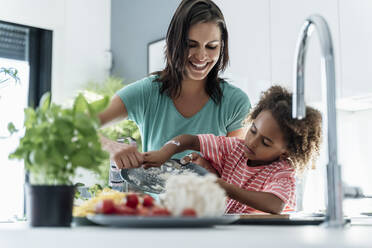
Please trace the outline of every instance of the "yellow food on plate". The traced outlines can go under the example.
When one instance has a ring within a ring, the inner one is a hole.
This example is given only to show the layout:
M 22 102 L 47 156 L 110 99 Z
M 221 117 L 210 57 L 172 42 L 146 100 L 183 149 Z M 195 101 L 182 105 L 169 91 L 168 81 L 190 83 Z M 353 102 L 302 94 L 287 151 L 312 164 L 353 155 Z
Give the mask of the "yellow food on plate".
M 86 201 L 84 201 L 81 205 L 73 207 L 73 216 L 76 217 L 85 217 L 89 214 L 95 214 L 95 208 L 97 203 L 103 200 L 108 199 L 112 199 L 116 205 L 122 203 L 126 195 L 126 193 L 116 191 L 109 188 L 104 188 L 102 191 L 97 193 L 96 196 Z

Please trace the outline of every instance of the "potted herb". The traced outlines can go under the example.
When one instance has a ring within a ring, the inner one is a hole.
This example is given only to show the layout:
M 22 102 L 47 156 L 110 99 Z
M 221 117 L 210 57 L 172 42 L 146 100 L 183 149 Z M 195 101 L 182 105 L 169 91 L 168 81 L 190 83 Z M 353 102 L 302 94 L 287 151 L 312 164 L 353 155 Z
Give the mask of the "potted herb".
M 102 150 L 97 131 L 100 123 L 96 115 L 108 105 L 109 98 L 105 97 L 92 103 L 88 103 L 81 93 L 75 98 L 72 108 L 63 108 L 59 105 L 51 103 L 50 93 L 45 93 L 42 98 L 37 109 L 29 108 L 25 109 L 25 133 L 15 151 L 9 155 L 9 159 L 24 159 L 25 169 L 29 172 L 30 183 L 27 187 L 27 215 L 32 226 L 70 226 L 72 215 L 72 208 L 75 188 L 72 182 L 76 169 L 80 167 L 99 172 L 98 165 L 108 158 L 108 154 Z M 14 128 L 10 128 L 9 132 L 14 132 Z

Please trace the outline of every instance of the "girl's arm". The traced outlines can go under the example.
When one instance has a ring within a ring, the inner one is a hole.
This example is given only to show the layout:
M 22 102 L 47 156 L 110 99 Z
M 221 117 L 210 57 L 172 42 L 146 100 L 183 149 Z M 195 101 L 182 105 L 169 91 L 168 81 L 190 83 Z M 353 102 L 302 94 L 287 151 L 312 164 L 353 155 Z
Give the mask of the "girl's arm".
M 280 214 L 284 208 L 285 204 L 280 198 L 271 193 L 265 192 L 249 191 L 241 188 L 235 185 L 227 183 L 221 179 L 217 179 L 218 184 L 225 190 L 227 195 L 231 198 L 256 209 L 261 211 L 270 213 L 275 214 Z
M 195 135 L 180 135 L 167 142 L 160 150 L 147 152 L 143 153 L 144 157 L 144 166 L 146 167 L 161 166 L 164 162 L 168 160 L 175 154 L 187 150 L 191 150 L 200 151 L 200 143 L 198 137 Z

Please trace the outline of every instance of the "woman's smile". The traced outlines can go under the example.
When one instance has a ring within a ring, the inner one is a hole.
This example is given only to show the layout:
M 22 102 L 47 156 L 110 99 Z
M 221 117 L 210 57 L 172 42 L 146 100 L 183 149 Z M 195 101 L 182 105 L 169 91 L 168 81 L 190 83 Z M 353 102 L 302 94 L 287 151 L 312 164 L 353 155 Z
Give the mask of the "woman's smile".
M 201 71 L 205 69 L 206 68 L 208 63 L 204 63 L 200 64 L 190 61 L 191 66 L 192 64 L 193 69 L 198 70 L 196 71 Z
M 197 62 L 189 61 L 189 65 L 192 65 L 190 66 L 189 66 L 192 71 L 198 73 L 204 73 L 207 68 L 209 67 L 210 63 L 211 62 Z

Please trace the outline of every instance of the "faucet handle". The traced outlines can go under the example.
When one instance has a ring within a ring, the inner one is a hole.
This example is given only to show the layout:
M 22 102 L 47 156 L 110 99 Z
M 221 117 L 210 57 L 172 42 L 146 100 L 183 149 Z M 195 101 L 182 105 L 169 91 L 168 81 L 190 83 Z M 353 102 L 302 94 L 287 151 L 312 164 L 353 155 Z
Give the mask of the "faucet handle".
M 346 185 L 348 184 L 343 184 L 344 199 L 345 198 L 356 198 L 354 199 L 361 198 L 368 198 L 368 196 L 365 196 L 361 187 L 352 186 Z

